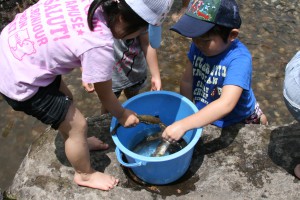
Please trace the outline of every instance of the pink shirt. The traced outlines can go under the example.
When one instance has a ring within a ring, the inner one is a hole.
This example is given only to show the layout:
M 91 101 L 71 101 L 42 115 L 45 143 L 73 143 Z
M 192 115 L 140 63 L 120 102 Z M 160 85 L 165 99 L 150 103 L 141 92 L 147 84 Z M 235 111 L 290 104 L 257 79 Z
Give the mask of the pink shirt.
M 12 99 L 23 101 L 30 98 L 38 91 L 39 87 L 48 85 L 54 80 L 57 75 L 67 74 L 75 68 L 82 66 L 83 70 L 82 80 L 86 82 L 93 83 L 105 81 L 111 79 L 114 62 L 113 51 L 113 37 L 110 30 L 106 24 L 102 12 L 96 12 L 94 19 L 94 33 L 89 30 L 87 22 L 87 13 L 91 0 L 65 0 L 61 1 L 53 0 L 41 0 L 23 12 L 17 15 L 15 19 L 10 24 L 5 27 L 1 33 L 0 42 L 0 92 Z

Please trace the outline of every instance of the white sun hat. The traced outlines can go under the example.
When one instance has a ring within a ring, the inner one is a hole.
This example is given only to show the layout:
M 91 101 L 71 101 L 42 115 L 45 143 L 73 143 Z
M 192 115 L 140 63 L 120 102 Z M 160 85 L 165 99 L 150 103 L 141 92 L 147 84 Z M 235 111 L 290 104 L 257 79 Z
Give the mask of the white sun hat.
M 154 48 L 158 48 L 160 45 L 161 41 L 161 37 L 162 31 L 161 26 L 167 15 L 170 10 L 173 3 L 173 0 L 125 0 L 126 3 L 143 19 L 149 23 L 148 32 L 150 45 Z

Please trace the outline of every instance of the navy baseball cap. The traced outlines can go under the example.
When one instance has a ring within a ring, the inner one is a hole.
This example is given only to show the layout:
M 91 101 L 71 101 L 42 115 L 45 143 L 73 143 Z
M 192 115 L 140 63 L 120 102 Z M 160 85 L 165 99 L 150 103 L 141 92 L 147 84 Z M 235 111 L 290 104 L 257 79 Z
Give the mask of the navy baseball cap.
M 173 25 L 170 29 L 184 36 L 192 38 L 201 36 L 207 32 L 216 25 L 219 25 L 230 28 L 240 28 L 241 24 L 241 19 L 239 13 L 239 9 L 237 3 L 233 0 L 191 0 L 185 14 L 181 17 L 177 23 Z

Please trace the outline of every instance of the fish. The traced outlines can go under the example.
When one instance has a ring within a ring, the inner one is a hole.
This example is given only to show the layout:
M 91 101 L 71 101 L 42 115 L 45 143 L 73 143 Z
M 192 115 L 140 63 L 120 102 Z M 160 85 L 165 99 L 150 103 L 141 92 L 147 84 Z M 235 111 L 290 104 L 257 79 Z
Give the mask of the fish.
M 139 118 L 140 123 L 142 123 L 150 125 L 158 124 L 160 126 L 161 130 L 164 130 L 166 127 L 167 126 L 163 123 L 161 121 L 159 117 L 159 116 L 143 115 L 137 115 L 138 120 Z M 121 125 L 122 124 L 118 123 L 111 132 L 111 135 L 115 135 L 117 131 L 117 130 Z
M 150 141 L 155 140 L 162 137 L 162 134 L 166 127 L 166 125 L 160 120 L 159 116 L 143 115 L 137 115 L 138 120 L 139 118 L 140 123 L 149 124 L 149 125 L 158 124 L 161 129 L 161 130 L 158 134 L 147 136 L 149 137 L 145 140 Z M 151 156 L 154 157 L 160 157 L 164 155 L 170 146 L 171 144 L 170 142 L 165 140 L 161 139 L 161 141 L 157 147 L 155 151 Z M 112 136 L 116 134 L 117 130 L 121 125 L 122 124 L 118 123 L 111 132 Z M 179 143 L 177 145 L 181 146 L 179 144 Z
M 158 146 L 157 147 L 155 151 L 151 156 L 152 157 L 159 157 L 164 156 L 169 147 L 170 147 L 171 143 L 168 141 L 162 140 Z

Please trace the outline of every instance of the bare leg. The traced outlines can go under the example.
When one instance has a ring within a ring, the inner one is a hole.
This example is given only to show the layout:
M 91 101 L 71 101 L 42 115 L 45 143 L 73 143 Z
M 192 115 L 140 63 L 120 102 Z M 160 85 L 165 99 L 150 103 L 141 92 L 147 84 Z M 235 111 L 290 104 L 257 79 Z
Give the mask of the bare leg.
M 75 170 L 74 182 L 82 186 L 104 190 L 109 190 L 118 184 L 119 180 L 111 176 L 97 171 L 92 168 L 90 162 L 89 145 L 87 139 L 87 123 L 84 117 L 77 108 L 75 108 L 74 104 L 71 104 L 68 111 L 64 121 L 59 125 L 59 130 L 65 139 L 65 149 L 66 155 L 69 161 Z M 63 86 L 59 89 L 65 90 L 64 86 L 60 85 Z
M 264 125 L 268 125 L 268 123 L 267 118 L 265 114 L 262 114 L 260 118 L 260 124 Z
M 86 136 L 87 130 L 87 124 L 85 119 L 78 109 L 75 108 L 73 104 L 70 107 L 64 122 L 61 123 L 59 130 L 64 136 L 64 138 L 68 138 L 65 141 L 65 151 L 68 159 L 75 170 L 75 174 L 74 181 L 79 185 L 99 189 L 104 190 L 108 190 L 113 188 L 119 181 L 112 176 L 93 170 L 90 164 L 90 159 L 89 148 Z
M 73 96 L 71 92 L 63 80 L 64 79 L 61 79 L 60 88 L 59 90 L 64 93 L 64 94 L 72 99 L 73 99 Z
M 300 178 L 300 164 L 299 164 L 295 167 L 294 171 L 295 175 L 299 180 Z
M 105 143 L 97 138 L 93 136 L 94 137 L 91 137 L 87 138 L 87 140 L 89 148 L 90 151 L 97 150 L 105 150 L 109 148 L 109 145 Z M 64 94 L 73 99 L 73 96 L 71 92 L 63 80 L 61 80 L 60 87 L 60 91 L 64 93 Z M 68 138 L 64 138 L 65 140 Z
M 139 95 L 139 90 L 132 91 L 130 90 L 125 89 L 124 92 L 125 95 L 128 100 L 130 98 L 137 95 L 138 93 Z

